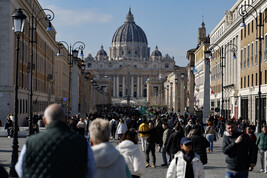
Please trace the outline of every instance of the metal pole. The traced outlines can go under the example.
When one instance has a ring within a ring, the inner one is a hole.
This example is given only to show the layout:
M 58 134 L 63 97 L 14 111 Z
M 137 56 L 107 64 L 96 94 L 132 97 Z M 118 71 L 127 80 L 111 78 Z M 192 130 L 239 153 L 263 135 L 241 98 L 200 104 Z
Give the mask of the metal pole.
M 223 78 L 223 74 L 224 76 L 223 71 L 224 64 L 223 60 L 224 62 L 223 49 L 223 45 L 221 51 L 221 56 L 222 62 L 221 63 L 222 77 L 222 107 L 221 114 L 224 119 L 224 104 L 223 89 L 223 81 L 224 83 Z
M 70 102 L 71 88 L 71 67 L 72 63 L 71 58 L 71 49 L 72 51 L 71 46 L 70 44 L 69 54 L 70 52 L 69 57 L 69 62 L 68 60 L 69 64 L 68 62 L 69 66 L 69 87 L 68 91 L 69 89 L 68 96 L 68 118 L 70 118 L 70 111 L 71 107 L 70 106 Z
M 29 110 L 30 114 L 29 121 L 29 129 L 28 134 L 31 135 L 33 134 L 32 128 L 33 114 L 33 110 L 32 106 L 33 98 L 32 100 L 33 94 L 33 78 L 32 80 L 33 74 L 33 41 L 34 43 L 33 34 L 33 30 L 35 29 L 34 26 L 34 18 L 32 14 L 32 18 L 31 33 L 31 41 L 30 39 L 31 46 L 30 63 L 30 100 L 29 104 L 30 104 Z
M 20 34 L 17 34 L 17 38 L 16 59 L 16 63 L 15 86 L 15 122 L 13 138 L 12 154 L 12 158 L 10 168 L 10 176 L 13 177 L 18 177 L 18 176 L 15 170 L 15 164 L 17 163 L 18 159 L 18 124 L 18 72 L 19 54 L 19 50 Z
M 262 132 L 261 131 L 261 110 L 262 112 L 261 107 L 261 79 L 262 81 L 261 68 L 262 52 L 262 39 L 261 35 L 262 19 L 262 13 L 259 13 L 259 21 L 260 19 L 259 28 L 259 38 L 258 36 L 259 40 L 259 82 L 258 86 L 259 84 L 258 97 L 258 108 L 259 106 L 258 115 L 258 133 Z

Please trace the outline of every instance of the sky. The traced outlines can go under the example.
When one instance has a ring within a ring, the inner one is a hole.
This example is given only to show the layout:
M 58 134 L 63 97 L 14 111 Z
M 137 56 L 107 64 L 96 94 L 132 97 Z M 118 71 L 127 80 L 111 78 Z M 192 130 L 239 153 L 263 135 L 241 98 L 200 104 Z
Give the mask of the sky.
M 186 52 L 190 49 L 197 47 L 198 29 L 201 25 L 203 18 L 206 25 L 207 36 L 211 32 L 224 16 L 225 11 L 230 9 L 238 0 L 75 0 L 38 0 L 43 8 L 49 8 L 55 13 L 55 17 L 52 23 L 55 28 L 57 33 L 56 38 L 57 41 L 66 41 L 69 45 L 81 40 L 86 46 L 84 52 L 86 57 L 90 52 L 94 57 L 103 44 L 104 50 L 109 54 L 109 47 L 111 47 L 112 38 L 115 32 L 124 22 L 130 7 L 134 17 L 135 23 L 142 28 L 146 35 L 151 54 L 154 51 L 156 44 L 163 55 L 168 54 L 175 59 L 177 65 L 182 66 L 186 66 L 188 62 L 186 58 Z

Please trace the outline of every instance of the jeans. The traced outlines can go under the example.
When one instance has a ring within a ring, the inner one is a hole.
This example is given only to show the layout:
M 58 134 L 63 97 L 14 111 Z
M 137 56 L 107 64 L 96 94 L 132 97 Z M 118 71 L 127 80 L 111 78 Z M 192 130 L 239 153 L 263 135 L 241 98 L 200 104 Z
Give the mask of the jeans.
M 211 152 L 212 150 L 213 152 L 213 144 L 214 138 L 214 134 L 208 134 L 207 133 L 206 138 L 210 144 L 209 148 Z
M 141 144 L 143 153 L 146 149 L 146 145 L 147 141 L 146 142 L 147 137 L 140 137 L 141 139 Z
M 265 169 L 263 170 L 267 171 L 267 150 L 259 150 L 260 155 L 261 169 Z
M 165 164 L 167 164 L 167 159 L 166 152 L 166 148 L 163 144 L 162 150 L 162 154 L 163 162 Z M 169 164 L 171 161 L 171 156 L 169 156 Z
M 248 178 L 248 171 L 246 171 L 232 172 L 227 170 L 226 173 L 225 178 Z

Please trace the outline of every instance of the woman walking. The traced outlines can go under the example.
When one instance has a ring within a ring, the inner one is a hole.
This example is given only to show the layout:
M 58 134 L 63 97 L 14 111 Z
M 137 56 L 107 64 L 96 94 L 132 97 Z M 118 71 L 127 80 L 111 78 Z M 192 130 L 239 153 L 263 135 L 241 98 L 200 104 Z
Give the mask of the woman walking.
M 121 117 L 119 120 L 119 124 L 118 124 L 116 132 L 117 132 L 118 138 L 120 140 L 122 136 L 127 130 L 127 126 L 123 119 Z
M 213 144 L 214 140 L 217 140 L 218 138 L 217 132 L 215 130 L 213 126 L 213 123 L 212 122 L 208 122 L 208 126 L 205 131 L 206 138 L 210 144 L 209 147 L 208 152 L 213 152 Z
M 134 129 L 130 129 L 124 133 L 122 137 L 121 142 L 117 147 L 117 148 L 122 155 L 123 155 L 126 162 L 131 173 L 133 178 L 138 178 L 145 173 L 145 162 L 141 152 L 138 146 L 138 139 L 136 131 Z

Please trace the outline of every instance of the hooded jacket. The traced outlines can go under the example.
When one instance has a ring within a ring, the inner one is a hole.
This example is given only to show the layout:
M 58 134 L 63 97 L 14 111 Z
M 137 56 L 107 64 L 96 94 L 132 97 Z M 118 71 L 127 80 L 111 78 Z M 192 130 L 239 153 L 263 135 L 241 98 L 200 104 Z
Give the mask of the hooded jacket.
M 95 178 L 110 178 L 110 176 L 118 178 L 127 178 L 127 174 L 126 170 L 128 169 L 124 159 L 122 155 L 119 152 L 112 144 L 108 142 L 104 142 L 104 143 L 99 144 L 92 147 L 97 168 Z
M 124 140 L 116 147 L 119 151 L 124 157 L 125 161 L 127 164 L 130 171 L 132 175 L 140 176 L 144 174 L 145 170 L 145 161 L 139 148 L 138 145 L 129 140 Z
M 257 148 L 256 144 L 252 142 L 248 135 L 237 132 L 232 135 L 231 135 L 226 131 L 225 131 L 222 145 L 222 149 L 223 153 L 227 155 L 226 158 L 227 168 L 231 170 L 238 171 L 244 171 L 249 169 L 250 164 L 256 164 L 257 160 Z M 235 141 L 241 134 L 243 138 L 243 140 L 239 143 L 235 143 Z

